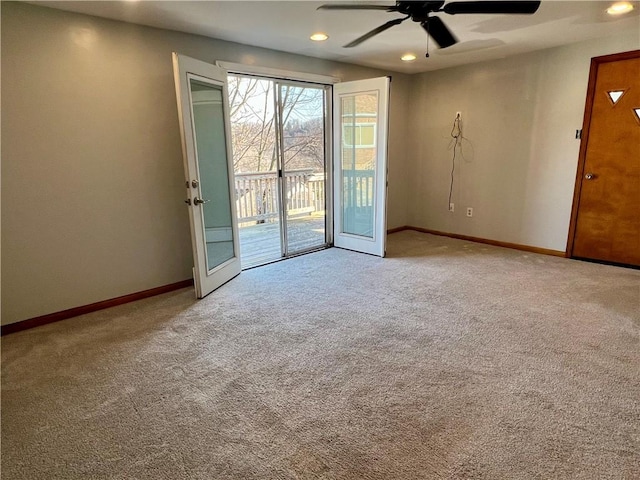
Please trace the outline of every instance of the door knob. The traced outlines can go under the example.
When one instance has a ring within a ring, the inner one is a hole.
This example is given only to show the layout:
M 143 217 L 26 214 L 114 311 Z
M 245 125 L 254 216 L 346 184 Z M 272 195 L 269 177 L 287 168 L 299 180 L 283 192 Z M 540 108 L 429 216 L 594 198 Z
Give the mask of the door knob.
M 584 178 L 587 180 L 591 180 L 595 178 L 596 176 L 595 174 L 591 173 L 587 173 Z
M 198 198 L 199 197 L 194 197 L 193 204 L 196 205 L 200 205 L 206 203 L 207 203 L 211 200 L 206 200 Z

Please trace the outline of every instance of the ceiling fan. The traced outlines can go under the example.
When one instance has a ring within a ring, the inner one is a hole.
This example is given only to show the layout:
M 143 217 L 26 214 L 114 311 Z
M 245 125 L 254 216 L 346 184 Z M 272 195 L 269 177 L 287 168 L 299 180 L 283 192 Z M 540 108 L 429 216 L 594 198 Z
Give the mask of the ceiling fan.
M 398 1 L 392 6 L 360 4 L 329 4 L 321 5 L 317 10 L 379 10 L 407 15 L 405 17 L 392 20 L 376 28 L 343 46 L 347 48 L 354 47 L 394 26 L 399 24 L 409 19 L 420 24 L 431 38 L 442 48 L 449 47 L 459 42 L 440 17 L 430 15 L 441 11 L 449 15 L 463 14 L 534 14 L 540 6 L 541 1 L 455 1 L 448 3 L 441 1 Z

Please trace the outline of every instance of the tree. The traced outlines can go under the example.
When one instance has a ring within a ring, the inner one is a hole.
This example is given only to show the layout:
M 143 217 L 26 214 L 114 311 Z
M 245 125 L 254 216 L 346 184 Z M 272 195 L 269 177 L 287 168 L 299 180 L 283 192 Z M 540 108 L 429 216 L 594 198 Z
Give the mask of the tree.
M 234 171 L 267 171 L 271 169 L 265 167 L 265 156 L 270 166 L 275 159 L 275 143 L 273 103 L 269 104 L 273 93 L 273 87 L 271 81 L 251 77 L 229 76 L 229 96 L 231 127 L 231 132 L 234 166 Z
M 292 168 L 324 168 L 324 93 L 322 89 L 282 85 L 277 93 L 275 81 L 251 77 L 229 76 L 229 97 L 234 168 L 237 172 L 252 172 L 273 171 L 277 164 L 276 131 L 276 97 L 279 92 L 280 108 L 283 128 L 282 149 L 284 166 Z

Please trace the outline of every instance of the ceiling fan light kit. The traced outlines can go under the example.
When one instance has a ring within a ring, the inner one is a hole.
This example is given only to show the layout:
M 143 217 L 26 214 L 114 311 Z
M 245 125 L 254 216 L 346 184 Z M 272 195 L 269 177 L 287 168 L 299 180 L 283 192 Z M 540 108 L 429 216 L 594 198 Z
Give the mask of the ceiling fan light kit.
M 409 1 L 398 1 L 393 5 L 388 6 L 380 5 L 354 4 L 326 4 L 317 8 L 321 10 L 376 10 L 401 14 L 405 17 L 391 20 L 359 37 L 344 46 L 344 48 L 352 48 L 357 46 L 369 39 L 409 19 L 419 24 L 432 39 L 437 43 L 440 48 L 446 48 L 455 44 L 459 41 L 439 16 L 432 15 L 436 13 L 442 13 L 450 15 L 465 14 L 514 14 L 529 15 L 535 13 L 540 5 L 541 1 L 455 1 L 447 3 L 443 1 L 427 1 L 423 2 Z

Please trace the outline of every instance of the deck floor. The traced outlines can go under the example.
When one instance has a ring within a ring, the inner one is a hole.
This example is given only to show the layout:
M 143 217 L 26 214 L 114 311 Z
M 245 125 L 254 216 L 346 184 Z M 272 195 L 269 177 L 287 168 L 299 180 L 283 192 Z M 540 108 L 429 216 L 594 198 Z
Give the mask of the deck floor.
M 241 264 L 243 269 L 271 262 L 283 258 L 282 253 L 279 221 L 240 227 L 239 231 L 241 258 Z M 321 214 L 311 214 L 288 220 L 288 249 L 290 254 L 311 248 L 325 246 L 325 216 Z

